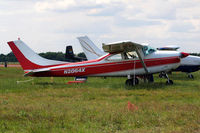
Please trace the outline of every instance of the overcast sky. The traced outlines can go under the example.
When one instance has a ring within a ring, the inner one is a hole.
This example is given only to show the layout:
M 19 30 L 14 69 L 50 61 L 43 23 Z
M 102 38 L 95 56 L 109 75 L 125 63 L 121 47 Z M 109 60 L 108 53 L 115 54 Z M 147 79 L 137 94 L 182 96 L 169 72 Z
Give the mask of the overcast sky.
M 154 47 L 157 47 L 169 45 L 177 45 L 181 47 L 180 51 L 191 52 L 200 52 L 200 0 L 0 0 L 0 53 L 6 54 L 11 51 L 7 44 L 8 41 L 15 40 L 19 37 L 37 53 L 51 51 L 55 52 L 60 51 L 64 52 L 66 45 L 72 45 L 76 54 L 82 51 L 82 50 L 76 37 L 86 35 L 101 49 L 102 43 L 106 43 L 124 40 L 130 40 L 139 43 L 148 43 Z

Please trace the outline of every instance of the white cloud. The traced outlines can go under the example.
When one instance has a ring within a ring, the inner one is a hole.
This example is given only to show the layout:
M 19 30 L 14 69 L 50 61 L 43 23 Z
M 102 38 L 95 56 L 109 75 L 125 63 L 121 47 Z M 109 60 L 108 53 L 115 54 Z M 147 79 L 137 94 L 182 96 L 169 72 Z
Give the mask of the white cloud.
M 56 0 L 50 0 L 52 1 L 38 2 L 36 3 L 35 7 L 37 11 L 53 10 L 65 10 L 76 5 L 77 3 L 76 4 L 75 0 L 58 0 L 60 1 Z
M 181 22 L 176 22 L 174 23 L 169 27 L 169 31 L 174 32 L 185 32 L 185 33 L 194 31 L 195 29 L 195 28 L 192 23 L 184 22 L 179 23 Z
M 127 19 L 123 17 L 116 17 L 115 24 L 122 27 L 140 27 L 144 26 L 143 27 L 151 26 L 155 25 L 153 26 L 158 26 L 162 24 L 162 22 L 154 20 L 144 19 Z
M 196 47 L 195 49 L 189 49 L 189 43 L 192 47 L 200 43 L 200 4 L 199 0 L 141 0 L 64 0 L 14 0 L 8 1 L 0 1 L 0 19 L 1 17 L 0 26 L 0 35 L 2 39 L 0 43 L 4 45 L 0 52 L 6 53 L 10 51 L 10 49 L 5 42 L 19 38 L 20 37 L 37 52 L 54 51 L 64 51 L 65 44 L 72 44 L 75 48 L 75 52 L 80 52 L 81 49 L 77 40 L 76 37 L 82 35 L 87 35 L 90 37 L 101 47 L 101 42 L 110 42 L 122 40 L 130 40 L 138 42 L 148 42 L 157 46 L 164 44 L 177 44 L 184 48 L 187 52 L 200 51 L 200 47 Z

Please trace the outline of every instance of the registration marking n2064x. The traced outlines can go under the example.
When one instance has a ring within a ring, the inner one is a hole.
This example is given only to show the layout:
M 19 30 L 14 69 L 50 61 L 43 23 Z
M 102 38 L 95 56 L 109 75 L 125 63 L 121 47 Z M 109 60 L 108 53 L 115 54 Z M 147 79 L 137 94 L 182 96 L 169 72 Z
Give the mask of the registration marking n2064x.
M 85 72 L 85 68 L 73 68 L 75 69 L 70 69 L 64 70 L 64 74 L 69 74 L 74 73 Z

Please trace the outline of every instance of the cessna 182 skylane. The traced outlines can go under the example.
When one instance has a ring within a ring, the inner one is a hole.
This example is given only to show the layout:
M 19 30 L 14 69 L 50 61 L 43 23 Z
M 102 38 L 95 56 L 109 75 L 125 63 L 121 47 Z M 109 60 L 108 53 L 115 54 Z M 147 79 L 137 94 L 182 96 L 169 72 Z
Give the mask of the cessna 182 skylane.
M 20 40 L 15 40 L 17 41 L 12 41 L 8 42 L 8 44 L 12 50 L 22 67 L 25 72 L 24 76 L 43 77 L 49 77 L 53 76 L 58 77 L 66 77 L 89 76 L 101 76 L 105 77 L 110 76 L 114 76 L 119 77 L 126 76 L 129 78 L 126 82 L 127 85 L 133 85 L 138 84 L 137 76 L 144 75 L 148 75 L 161 72 L 165 72 L 178 67 L 180 63 L 180 59 L 185 57 L 189 54 L 173 51 L 169 52 L 161 51 L 157 51 L 154 49 L 144 45 L 139 44 L 129 41 L 116 42 L 116 43 L 103 44 L 104 51 L 108 53 L 98 58 L 98 59 L 80 62 L 72 63 L 59 61 L 49 60 L 41 57 L 28 47 L 25 43 Z M 167 83 L 172 85 L 173 81 L 168 78 Z

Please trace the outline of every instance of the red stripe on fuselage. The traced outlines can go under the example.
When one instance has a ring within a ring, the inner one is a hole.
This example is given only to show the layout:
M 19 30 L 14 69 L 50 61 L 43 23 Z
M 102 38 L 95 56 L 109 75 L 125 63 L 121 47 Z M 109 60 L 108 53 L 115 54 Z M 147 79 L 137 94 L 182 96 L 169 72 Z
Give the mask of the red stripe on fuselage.
M 99 74 L 115 72 L 123 71 L 128 70 L 134 69 L 134 61 L 135 63 L 135 69 L 139 69 L 144 67 L 142 65 L 140 61 L 141 60 L 131 60 L 127 61 L 114 62 L 94 64 L 91 65 L 87 63 L 87 64 L 80 66 L 74 66 L 62 68 L 59 68 L 51 69 L 51 71 L 47 72 L 45 72 L 36 73 L 32 76 L 56 76 L 60 77 L 75 76 L 86 76 Z M 147 67 L 159 66 L 164 65 L 178 63 L 180 62 L 180 58 L 178 57 L 164 57 L 166 58 L 162 58 L 146 59 L 144 60 Z M 74 63 L 74 65 L 80 64 L 84 64 L 84 62 L 79 62 L 81 63 Z M 80 69 L 84 68 L 84 72 L 79 72 L 79 69 L 82 70 Z M 64 75 L 64 71 L 70 71 L 71 69 L 71 73 L 65 73 Z M 74 71 L 78 71 L 78 72 L 72 72 Z M 92 63 L 94 62 L 96 61 L 92 61 Z

